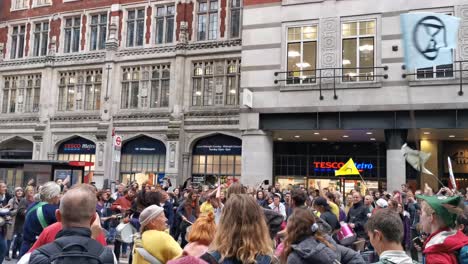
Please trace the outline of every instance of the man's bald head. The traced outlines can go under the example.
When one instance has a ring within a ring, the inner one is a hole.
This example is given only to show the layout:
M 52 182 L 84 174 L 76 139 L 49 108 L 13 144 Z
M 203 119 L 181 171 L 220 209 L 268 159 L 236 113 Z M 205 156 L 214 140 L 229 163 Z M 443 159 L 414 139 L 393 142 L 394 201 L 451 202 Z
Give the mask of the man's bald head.
M 63 225 L 63 226 L 72 227 L 77 226 L 75 227 L 85 226 L 89 227 L 93 221 L 95 217 L 95 212 L 96 208 L 97 200 L 94 189 L 91 185 L 85 184 L 80 184 L 75 186 L 66 193 L 62 198 L 60 204 L 60 219 Z

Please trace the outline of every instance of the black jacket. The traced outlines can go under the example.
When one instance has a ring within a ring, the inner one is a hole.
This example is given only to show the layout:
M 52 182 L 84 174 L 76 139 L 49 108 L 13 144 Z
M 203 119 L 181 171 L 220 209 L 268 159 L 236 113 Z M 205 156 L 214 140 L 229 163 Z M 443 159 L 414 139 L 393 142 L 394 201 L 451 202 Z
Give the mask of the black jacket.
M 367 214 L 368 214 L 368 210 L 364 205 L 362 201 L 354 205 L 353 203 L 353 205 L 349 210 L 346 220 L 347 223 L 353 223 L 355 226 L 354 230 L 356 233 L 358 237 L 362 237 L 364 238 L 366 237 L 366 233 L 364 227 L 368 219 Z
M 87 263 L 91 264 L 98 263 L 98 261 L 84 256 L 84 253 L 94 256 L 100 259 L 103 264 L 112 264 L 117 263 L 114 257 L 114 255 L 111 249 L 103 246 L 98 242 L 91 238 L 91 230 L 88 228 L 67 228 L 62 230 L 58 233 L 54 242 L 45 245 L 33 251 L 28 264 L 50 264 L 50 258 L 55 255 L 72 251 L 78 251 L 83 253 L 83 256 L 75 257 L 68 256 L 62 259 L 66 263 Z M 69 251 L 65 249 L 68 247 Z

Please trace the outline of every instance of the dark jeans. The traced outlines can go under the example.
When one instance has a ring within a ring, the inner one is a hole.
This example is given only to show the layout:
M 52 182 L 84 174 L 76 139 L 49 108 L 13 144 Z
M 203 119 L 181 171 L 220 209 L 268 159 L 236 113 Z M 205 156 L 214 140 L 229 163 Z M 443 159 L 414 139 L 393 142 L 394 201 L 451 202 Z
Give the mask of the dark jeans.
M 114 253 L 118 261 L 120 258 L 120 253 L 125 254 L 127 253 L 127 244 L 125 243 L 123 243 L 117 240 L 115 240 L 114 247 Z
M 7 254 L 7 245 L 5 237 L 3 233 L 1 234 L 0 235 L 0 264 L 2 264 L 4 259 Z
M 410 248 L 411 258 L 414 260 L 419 262 L 419 255 L 417 250 L 414 246 L 414 244 L 413 239 L 417 237 L 419 235 L 417 230 L 415 229 L 411 229 L 411 250 Z
M 12 248 L 11 247 L 12 253 L 12 258 L 17 258 L 19 252 L 21 248 L 22 240 L 23 240 L 22 233 L 16 233 L 14 238 Z
M 31 242 L 33 243 L 23 240 L 21 246 L 20 250 L 20 254 L 19 254 L 18 258 L 21 258 L 23 255 L 27 253 L 32 246 L 34 242 Z

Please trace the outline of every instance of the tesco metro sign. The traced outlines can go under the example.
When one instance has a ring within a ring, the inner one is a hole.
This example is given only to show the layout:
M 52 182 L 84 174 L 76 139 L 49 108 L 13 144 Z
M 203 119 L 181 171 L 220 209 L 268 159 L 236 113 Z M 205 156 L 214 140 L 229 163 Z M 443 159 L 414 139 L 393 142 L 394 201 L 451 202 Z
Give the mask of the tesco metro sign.
M 345 162 L 313 162 L 315 171 L 320 171 L 324 172 L 338 170 L 343 166 L 344 166 Z M 357 168 L 359 172 L 363 172 L 365 170 L 370 170 L 374 168 L 375 167 L 372 163 L 360 162 L 355 162 L 356 168 Z

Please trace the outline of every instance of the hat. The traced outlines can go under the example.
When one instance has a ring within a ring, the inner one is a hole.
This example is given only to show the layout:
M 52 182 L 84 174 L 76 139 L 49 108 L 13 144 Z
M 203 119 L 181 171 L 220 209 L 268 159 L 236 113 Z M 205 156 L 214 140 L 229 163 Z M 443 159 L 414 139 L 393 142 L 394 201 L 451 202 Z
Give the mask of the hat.
M 23 188 L 21 187 L 16 187 L 15 189 L 15 193 L 20 190 L 23 191 Z
M 282 197 L 280 193 L 274 193 L 273 196 L 279 197 L 281 200 Z
M 416 197 L 423 200 L 427 202 L 428 204 L 435 212 L 444 222 L 447 226 L 452 227 L 454 226 L 457 216 L 457 214 L 449 211 L 447 208 L 455 208 L 459 206 L 462 200 L 462 196 L 455 196 L 451 197 L 443 196 L 436 196 L 416 195 Z
M 142 227 L 146 226 L 149 223 L 155 218 L 165 211 L 164 210 L 162 207 L 155 205 L 151 205 L 143 210 L 140 214 L 139 219 L 141 226 Z
M 388 202 L 385 199 L 381 198 L 379 199 L 378 199 L 376 203 L 378 207 L 382 208 L 386 208 L 388 206 Z

